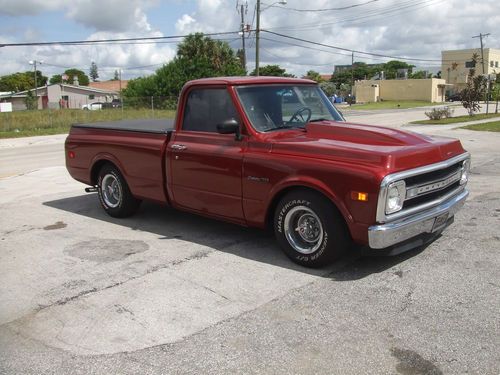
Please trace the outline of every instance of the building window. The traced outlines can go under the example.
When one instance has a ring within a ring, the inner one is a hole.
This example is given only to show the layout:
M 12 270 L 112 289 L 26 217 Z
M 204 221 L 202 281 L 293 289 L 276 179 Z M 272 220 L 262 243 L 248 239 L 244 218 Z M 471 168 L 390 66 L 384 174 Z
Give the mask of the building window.
M 89 99 L 91 100 L 95 99 L 95 95 L 93 94 L 89 94 Z
M 475 66 L 475 62 L 473 61 L 469 61 L 465 62 L 465 67 L 468 68 L 474 68 Z
M 495 67 L 498 68 L 499 67 L 499 63 L 497 60 L 495 63 Z
M 494 67 L 494 61 L 490 61 L 490 67 Z

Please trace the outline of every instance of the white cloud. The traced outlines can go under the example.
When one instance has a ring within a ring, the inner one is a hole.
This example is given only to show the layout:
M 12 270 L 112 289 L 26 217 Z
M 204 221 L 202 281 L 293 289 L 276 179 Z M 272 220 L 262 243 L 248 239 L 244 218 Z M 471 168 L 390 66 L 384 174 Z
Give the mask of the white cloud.
M 500 23 L 500 2 L 496 0 L 484 0 L 479 3 L 468 0 L 382 0 L 348 10 L 321 12 L 295 12 L 291 8 L 319 9 L 338 6 L 339 2 L 324 0 L 289 0 L 286 6 L 262 7 L 261 27 L 277 33 L 335 46 L 387 55 L 421 59 L 439 60 L 441 50 L 479 47 L 479 41 L 471 37 L 480 33 L 492 33 L 485 41 L 486 47 L 500 48 L 500 34 L 497 30 Z M 152 0 L 108 1 L 75 0 L 71 2 L 55 0 L 30 0 L 20 1 L 0 0 L 0 14 L 11 16 L 39 13 L 59 9 L 71 20 L 93 30 L 88 39 L 111 38 L 164 35 L 156 30 L 163 25 L 151 25 L 147 15 L 159 2 Z M 99 67 L 110 67 L 109 76 L 113 75 L 113 67 L 129 67 L 164 63 L 175 55 L 175 44 L 143 44 L 139 45 L 111 45 L 68 47 L 0 48 L 0 75 L 29 69 L 25 62 L 36 57 L 58 65 L 87 67 L 95 60 Z M 335 64 L 349 64 L 351 60 L 350 53 L 261 32 L 261 65 L 278 64 L 299 76 L 312 69 L 325 73 L 331 73 Z M 237 12 L 234 1 L 212 0 L 197 0 L 195 11 L 191 13 L 180 12 L 175 23 L 176 35 L 200 31 L 207 33 L 233 31 L 240 29 L 240 16 Z M 247 41 L 247 69 L 252 70 L 254 65 L 255 43 L 252 35 Z M 249 0 L 246 22 L 255 24 L 255 0 Z M 219 37 L 228 41 L 235 50 L 242 45 L 237 34 Z M 388 60 L 356 54 L 355 61 L 382 62 Z M 414 61 L 415 65 L 439 67 L 439 62 Z M 35 36 L 31 30 L 17 35 L 31 41 Z M 172 0 L 168 11 L 175 11 L 180 0 Z M 60 71 L 45 66 L 48 75 Z M 137 70 L 129 73 L 145 74 L 149 71 Z M 103 69 L 101 76 L 106 76 Z M 264 1 L 269 4 L 274 1 Z
M 192 17 L 189 15 L 185 14 L 180 18 L 178 19 L 175 25 L 176 26 L 176 30 L 181 34 L 187 34 L 192 31 L 190 30 L 192 25 L 196 24 L 196 20 Z
M 446 1 L 442 0 L 413 1 L 405 0 L 387 0 L 375 2 L 354 9 L 323 12 L 297 12 L 290 9 L 320 9 L 331 8 L 339 5 L 327 0 L 310 0 L 306 2 L 295 0 L 289 0 L 287 5 L 267 7 L 263 5 L 261 15 L 261 28 L 282 34 L 325 44 L 386 55 L 420 59 L 439 60 L 441 50 L 446 49 L 474 48 L 479 46 L 478 40 L 470 38 L 482 32 L 491 32 L 490 38 L 486 39 L 487 46 L 500 49 L 500 33 L 496 32 L 500 23 L 500 2 L 496 0 L 484 0 L 480 3 L 463 0 Z M 262 32 L 261 47 L 261 65 L 278 64 L 299 76 L 312 69 L 330 74 L 335 64 L 349 64 L 351 60 L 350 53 L 320 46 L 316 46 Z M 233 4 L 216 0 L 197 0 L 197 11 L 189 15 L 190 21 L 187 28 L 183 23 L 178 22 L 178 31 L 196 31 L 201 30 L 205 32 L 238 30 L 240 19 Z M 250 47 L 247 52 L 248 69 L 253 69 L 255 49 L 253 38 L 246 42 Z M 355 60 L 371 63 L 383 62 L 388 60 L 356 53 Z M 247 22 L 251 23 L 254 12 L 255 1 L 251 1 L 246 16 Z M 413 64 L 425 66 L 440 66 L 439 62 L 414 61 Z M 312 50 L 285 43 L 297 44 L 325 51 Z M 235 41 L 232 48 L 238 48 L 239 44 Z
M 93 28 L 99 31 L 112 31 L 116 32 L 133 31 L 139 32 L 140 31 L 150 31 L 151 27 L 148 22 L 145 10 L 151 3 L 147 1 L 133 0 L 134 1 L 113 0 L 101 1 L 75 0 L 67 4 L 67 17 L 87 27 Z
M 8 47 L 0 48 L 0 58 L 4 63 L 0 65 L 0 75 L 7 74 L 17 71 L 25 71 L 32 68 L 26 62 L 33 59 L 45 62 L 39 68 L 45 75 L 49 76 L 62 73 L 66 68 L 75 67 L 88 72 L 92 60 L 98 64 L 100 79 L 112 78 L 115 69 L 124 69 L 122 74 L 125 78 L 152 73 L 156 69 L 173 58 L 175 54 L 175 47 L 170 45 L 153 43 L 131 44 L 117 44 L 62 46 Z M 160 32 L 153 30 L 145 13 L 146 7 L 154 5 L 154 1 L 135 0 L 131 1 L 110 0 L 103 2 L 80 0 L 59 2 L 50 0 L 42 2 L 31 0 L 18 7 L 13 6 L 13 2 L 8 1 L 3 13 L 16 16 L 30 14 L 29 6 L 40 6 L 40 11 L 51 10 L 58 8 L 64 11 L 67 17 L 86 26 L 96 30 L 85 39 L 89 40 L 115 39 L 140 37 L 160 37 L 164 35 Z M 24 41 L 35 41 L 39 39 L 37 32 L 28 28 L 24 33 Z M 15 43 L 14 37 L 6 38 L 0 36 L 0 43 Z M 149 68 L 133 69 L 128 68 L 147 66 Z
M 0 15 L 4 14 L 10 16 L 33 15 L 39 14 L 48 11 L 53 11 L 61 8 L 69 2 L 62 0 L 25 0 L 21 1 L 11 0 L 0 0 Z

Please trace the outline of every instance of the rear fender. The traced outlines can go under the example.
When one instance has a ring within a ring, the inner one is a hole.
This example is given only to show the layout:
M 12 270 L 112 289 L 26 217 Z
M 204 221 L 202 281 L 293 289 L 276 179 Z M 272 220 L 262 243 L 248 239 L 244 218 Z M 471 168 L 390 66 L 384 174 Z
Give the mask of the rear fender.
M 121 162 L 113 155 L 109 153 L 99 153 L 92 159 L 90 171 L 89 181 L 91 181 L 92 185 L 97 185 L 97 178 L 99 170 L 101 165 L 107 162 L 111 163 L 117 167 L 122 175 L 127 180 L 128 176 Z

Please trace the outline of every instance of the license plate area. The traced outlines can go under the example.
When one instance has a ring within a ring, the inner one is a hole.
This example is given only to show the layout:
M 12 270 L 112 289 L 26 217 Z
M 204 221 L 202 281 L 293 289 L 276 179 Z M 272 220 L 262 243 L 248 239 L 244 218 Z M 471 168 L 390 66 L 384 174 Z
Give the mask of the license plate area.
M 432 228 L 432 232 L 434 232 L 438 230 L 443 228 L 446 224 L 448 220 L 449 214 L 448 212 L 447 212 L 436 217 Z

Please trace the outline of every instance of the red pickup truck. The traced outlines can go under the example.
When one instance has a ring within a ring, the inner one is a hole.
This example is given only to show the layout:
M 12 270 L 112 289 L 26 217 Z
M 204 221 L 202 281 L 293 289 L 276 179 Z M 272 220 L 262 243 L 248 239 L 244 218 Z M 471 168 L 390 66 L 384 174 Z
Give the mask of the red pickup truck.
M 151 200 L 183 210 L 243 225 L 274 229 L 277 241 L 291 259 L 304 266 L 319 267 L 331 262 L 355 243 L 375 253 L 395 254 L 421 245 L 433 239 L 453 221 L 454 215 L 466 200 L 470 157 L 458 140 L 424 135 L 388 128 L 347 123 L 316 84 L 309 80 L 271 77 L 231 77 L 203 79 L 188 82 L 181 92 L 175 121 L 161 120 L 128 121 L 74 125 L 66 141 L 66 166 L 72 177 L 91 186 L 87 191 L 97 191 L 102 207 L 112 217 L 124 217 L 134 214 L 142 200 Z

